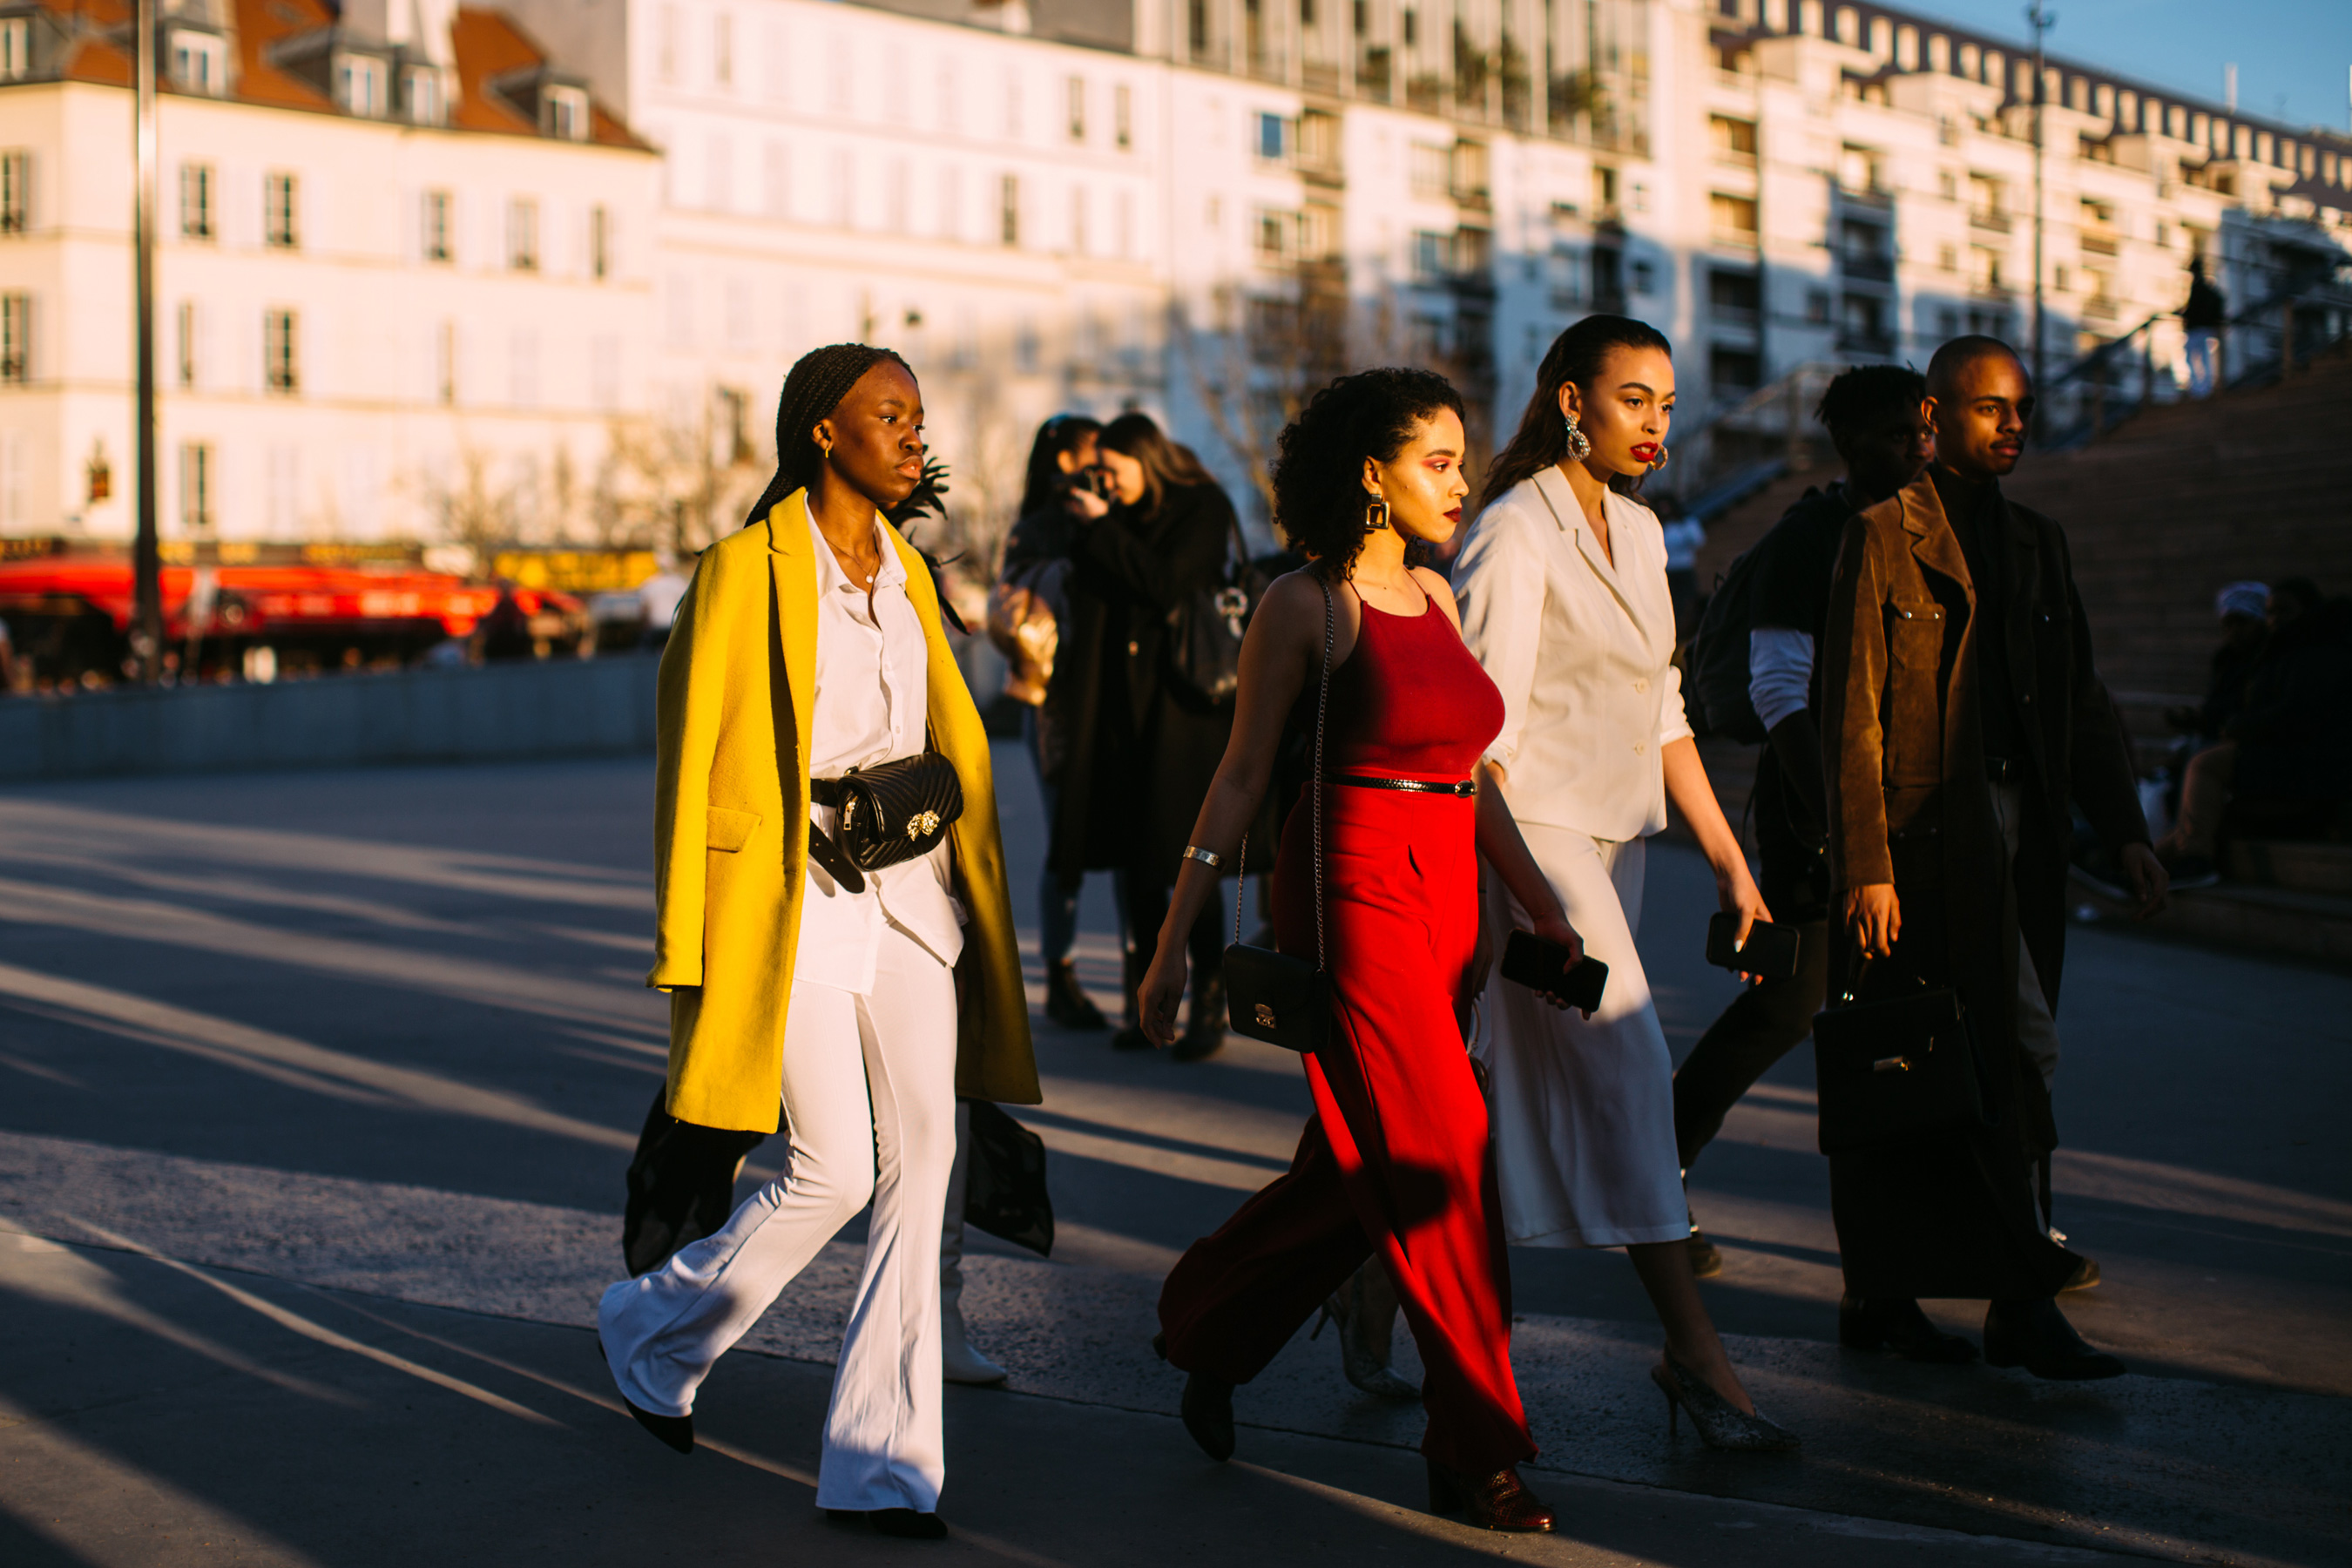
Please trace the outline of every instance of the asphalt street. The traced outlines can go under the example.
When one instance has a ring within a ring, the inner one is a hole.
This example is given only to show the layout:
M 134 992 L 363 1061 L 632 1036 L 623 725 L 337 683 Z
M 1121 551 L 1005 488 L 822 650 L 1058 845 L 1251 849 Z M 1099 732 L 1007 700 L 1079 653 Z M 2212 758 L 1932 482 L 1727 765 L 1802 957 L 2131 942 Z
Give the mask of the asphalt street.
M 617 1274 L 620 1171 L 662 1067 L 665 1005 L 640 984 L 648 954 L 650 764 L 632 761 L 116 781 L 0 793 L 0 1561 L 7 1563 L 364 1563 L 502 1556 L 632 1561 L 690 1534 L 713 1562 L 806 1551 L 845 1563 L 912 1550 L 824 1525 L 808 1504 L 822 1401 L 858 1252 L 855 1226 L 782 1298 L 705 1391 L 710 1453 L 677 1461 L 619 1416 L 587 1334 L 595 1289 Z M 1283 1558 L 1590 1563 L 2086 1561 L 2111 1552 L 2245 1564 L 2346 1562 L 2352 1531 L 2352 1152 L 2344 1135 L 2352 977 L 2076 928 L 2062 1020 L 2058 1221 L 2105 1274 L 2066 1310 L 2136 1375 L 2100 1385 L 2042 1385 L 2021 1372 L 1928 1369 L 1835 1347 L 1836 1254 L 1801 1048 L 1760 1085 L 1693 1173 L 1693 1206 L 1728 1259 L 1706 1298 L 1760 1404 L 1806 1438 L 1792 1459 L 1717 1455 L 1667 1431 L 1644 1371 L 1658 1332 L 1622 1255 L 1517 1249 L 1515 1359 L 1543 1454 L 1530 1478 L 1562 1510 L 1562 1536 L 1541 1543 L 1487 1537 L 1418 1513 L 1417 1410 L 1361 1398 L 1339 1379 L 1331 1342 L 1300 1339 L 1236 1402 L 1244 1428 L 1235 1465 L 1209 1466 L 1171 1419 L 1180 1384 L 1146 1349 L 1158 1283 L 1174 1255 L 1286 1163 L 1308 1103 L 1294 1058 L 1244 1042 L 1194 1066 L 1041 1026 L 1046 1104 L 1019 1112 L 1050 1145 L 1060 1237 L 1052 1263 L 982 1239 L 966 1302 L 976 1340 L 1014 1370 L 1011 1392 L 951 1391 L 947 1556 L 1062 1563 Z M 1657 847 L 1642 944 L 1678 1056 L 1733 992 L 1698 956 L 1712 887 L 1694 855 Z M 1041 825 L 1024 753 L 998 750 L 1017 910 L 1030 912 Z M 1107 878 L 1088 886 L 1081 969 L 1107 1006 L 1118 984 Z M 1973 1333 L 1982 1303 L 1939 1302 L 1937 1320 Z

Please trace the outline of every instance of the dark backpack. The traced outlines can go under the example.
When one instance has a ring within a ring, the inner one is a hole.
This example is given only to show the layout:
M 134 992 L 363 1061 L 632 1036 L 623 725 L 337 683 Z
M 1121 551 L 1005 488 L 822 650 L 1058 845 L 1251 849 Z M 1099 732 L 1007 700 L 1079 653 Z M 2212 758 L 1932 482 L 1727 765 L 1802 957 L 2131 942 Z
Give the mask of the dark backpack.
M 1736 559 L 1712 595 L 1686 657 L 1685 711 L 1697 732 L 1754 745 L 1765 742 L 1768 735 L 1749 697 L 1752 585 L 1758 559 L 1780 529 L 1801 511 L 1821 502 L 1836 502 L 1836 498 L 1818 488 L 1810 489 L 1761 539 Z

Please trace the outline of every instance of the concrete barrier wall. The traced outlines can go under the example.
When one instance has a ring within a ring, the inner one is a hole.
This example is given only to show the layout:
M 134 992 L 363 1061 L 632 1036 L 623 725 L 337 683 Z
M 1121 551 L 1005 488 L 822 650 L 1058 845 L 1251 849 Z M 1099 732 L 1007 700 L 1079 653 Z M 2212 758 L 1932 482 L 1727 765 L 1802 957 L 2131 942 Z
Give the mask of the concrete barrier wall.
M 111 691 L 61 697 L 0 697 L 0 782 L 119 774 L 485 761 L 652 752 L 654 742 L 656 655 L 633 655 L 331 677 L 282 683 Z

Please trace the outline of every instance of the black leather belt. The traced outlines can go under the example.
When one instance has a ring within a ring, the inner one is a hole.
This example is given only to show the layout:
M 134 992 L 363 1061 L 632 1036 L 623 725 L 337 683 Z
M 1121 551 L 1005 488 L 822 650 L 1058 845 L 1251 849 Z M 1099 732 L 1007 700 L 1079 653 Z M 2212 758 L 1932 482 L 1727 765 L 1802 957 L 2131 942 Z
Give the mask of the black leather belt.
M 1332 784 L 1361 787 L 1467 798 L 1475 795 L 1476 787 L 1475 779 L 1449 782 L 1430 782 L 1408 779 L 1350 774 L 1328 774 L 1326 779 Z
M 809 781 L 810 798 L 814 804 L 831 808 L 837 808 L 841 805 L 844 780 L 837 778 L 821 778 L 812 777 Z

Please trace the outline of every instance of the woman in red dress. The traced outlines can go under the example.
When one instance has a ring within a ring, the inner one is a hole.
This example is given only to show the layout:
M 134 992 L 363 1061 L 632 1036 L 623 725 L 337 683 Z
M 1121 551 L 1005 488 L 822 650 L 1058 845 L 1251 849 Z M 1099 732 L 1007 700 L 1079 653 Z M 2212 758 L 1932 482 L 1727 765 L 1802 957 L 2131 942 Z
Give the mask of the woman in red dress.
M 1253 1379 L 1318 1307 L 1377 1249 L 1392 1279 L 1423 1358 L 1432 1508 L 1496 1530 L 1549 1531 L 1553 1517 L 1516 1474 L 1534 1452 L 1509 1362 L 1509 1285 L 1486 1105 L 1463 1044 L 1482 852 L 1530 911 L 1538 935 L 1580 952 L 1580 943 L 1503 805 L 1471 773 L 1504 720 L 1501 697 L 1463 645 L 1449 587 L 1414 559 L 1460 526 L 1465 444 L 1459 396 L 1442 376 L 1385 368 L 1335 381 L 1283 435 L 1274 484 L 1276 522 L 1314 561 L 1272 585 L 1244 640 L 1234 735 L 1196 824 L 1139 1004 L 1144 1028 L 1159 1045 L 1171 1040 L 1185 982 L 1186 933 L 1213 898 L 1269 784 L 1287 725 L 1315 726 L 1330 605 L 1322 826 L 1324 932 L 1337 1020 L 1330 1045 L 1303 1060 L 1316 1105 L 1289 1172 L 1253 1197 L 1213 1236 L 1193 1245 L 1169 1277 L 1160 1302 L 1160 1353 L 1191 1376 L 1182 1399 L 1186 1427 L 1212 1458 L 1233 1453 L 1232 1388 Z M 1312 788 L 1301 787 L 1278 856 L 1273 913 L 1279 949 L 1312 959 L 1318 951 Z

